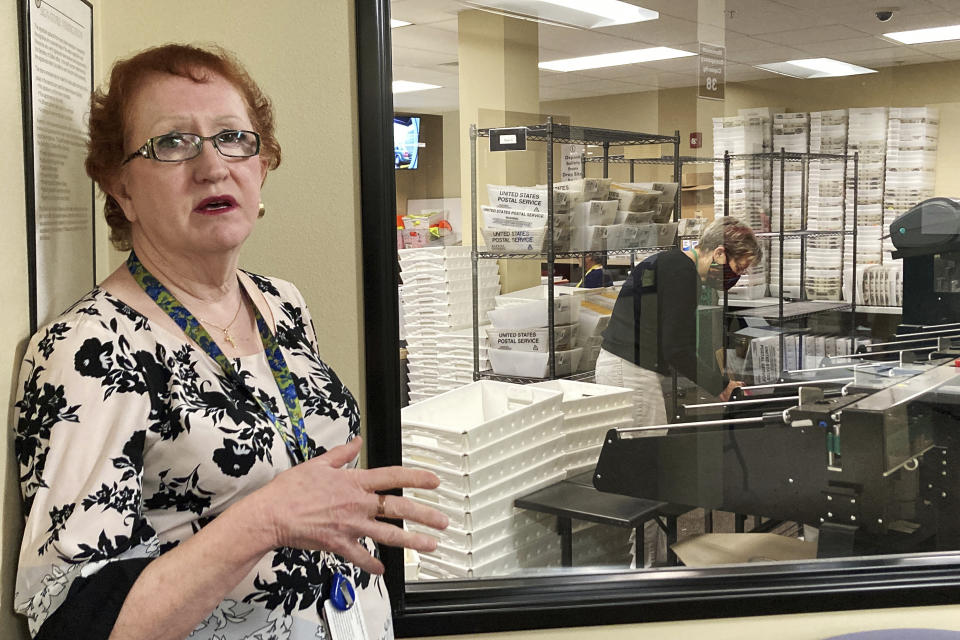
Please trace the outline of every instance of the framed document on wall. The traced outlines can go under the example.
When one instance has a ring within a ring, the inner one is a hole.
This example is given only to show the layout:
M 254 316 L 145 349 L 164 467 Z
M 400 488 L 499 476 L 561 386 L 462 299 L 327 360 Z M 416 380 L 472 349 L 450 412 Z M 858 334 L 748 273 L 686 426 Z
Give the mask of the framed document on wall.
M 56 316 L 93 287 L 96 278 L 94 184 L 84 171 L 90 94 L 93 87 L 93 6 L 86 0 L 23 0 L 20 6 L 21 61 L 24 133 L 28 253 L 30 275 L 31 331 Z

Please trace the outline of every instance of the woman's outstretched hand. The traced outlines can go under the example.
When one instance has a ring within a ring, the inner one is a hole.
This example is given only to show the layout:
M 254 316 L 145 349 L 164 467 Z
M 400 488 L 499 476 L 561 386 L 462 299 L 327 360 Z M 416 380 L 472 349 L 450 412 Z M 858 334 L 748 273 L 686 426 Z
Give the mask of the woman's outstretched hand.
M 267 533 L 271 547 L 285 546 L 303 549 L 322 549 L 336 553 L 363 570 L 381 575 L 385 567 L 358 541 L 365 536 L 386 545 L 430 552 L 436 548 L 436 539 L 424 534 L 405 531 L 400 527 L 378 520 L 382 518 L 410 520 L 440 530 L 448 525 L 448 517 L 437 510 L 399 496 L 375 493 L 397 488 L 433 489 L 440 485 L 437 476 L 427 471 L 394 466 L 363 470 L 342 468 L 359 454 L 362 444 L 361 438 L 357 437 L 347 443 L 283 472 L 254 494 L 267 524 Z

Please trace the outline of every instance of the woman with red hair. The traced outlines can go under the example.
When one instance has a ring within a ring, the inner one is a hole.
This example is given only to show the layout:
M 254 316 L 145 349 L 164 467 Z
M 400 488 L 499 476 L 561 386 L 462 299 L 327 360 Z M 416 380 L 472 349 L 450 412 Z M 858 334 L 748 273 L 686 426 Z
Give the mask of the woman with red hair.
M 438 529 L 447 526 L 444 514 L 385 491 L 399 487 L 435 488 L 439 480 L 431 473 L 394 467 L 360 471 L 354 467 L 361 447 L 358 403 L 319 356 L 311 316 L 298 289 L 288 282 L 239 270 L 239 251 L 264 212 L 259 193 L 267 173 L 281 162 L 270 103 L 239 63 L 224 51 L 166 44 L 114 64 L 108 89 L 92 96 L 87 170 L 106 196 L 105 213 L 115 247 L 131 251 L 125 264 L 32 339 L 21 367 L 15 447 L 20 466 L 26 521 L 14 602 L 37 638 L 301 639 L 327 637 L 329 616 L 351 618 L 371 638 L 392 638 L 389 602 L 374 541 L 423 550 L 435 549 L 435 539 L 382 522 L 383 517 L 414 520 Z

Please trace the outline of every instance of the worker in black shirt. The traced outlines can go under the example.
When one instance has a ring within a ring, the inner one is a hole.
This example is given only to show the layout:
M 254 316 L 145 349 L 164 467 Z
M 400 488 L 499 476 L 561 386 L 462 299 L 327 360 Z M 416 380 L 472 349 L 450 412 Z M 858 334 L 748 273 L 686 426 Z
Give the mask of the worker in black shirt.
M 635 426 L 648 426 L 668 423 L 664 392 L 672 387 L 672 370 L 693 381 L 703 389 L 725 401 L 740 383 L 727 379 L 716 363 L 698 369 L 697 346 L 697 307 L 702 284 L 719 290 L 731 288 L 742 273 L 761 257 L 761 249 L 750 227 L 733 217 L 720 217 L 707 226 L 696 248 L 686 251 L 675 248 L 651 256 L 636 266 L 626 280 L 616 301 L 608 327 L 603 333 L 601 349 L 596 365 L 596 379 L 598 383 L 635 389 Z
M 695 249 L 683 251 L 676 247 L 649 257 L 635 267 L 626 280 L 616 300 L 609 324 L 604 333 L 595 373 L 596 383 L 634 389 L 635 426 L 668 424 L 665 395 L 672 387 L 671 369 L 695 382 L 704 389 L 726 401 L 738 383 L 729 381 L 714 363 L 701 369 L 711 372 L 706 376 L 698 372 L 697 345 L 697 306 L 703 284 L 721 290 L 733 286 L 741 274 L 760 258 L 761 250 L 751 229 L 740 221 L 730 217 L 721 217 L 708 225 Z M 666 560 L 666 537 L 651 519 L 644 526 L 644 548 L 641 556 L 636 557 L 636 567 L 653 566 Z M 643 433 L 652 436 L 661 433 L 657 430 Z

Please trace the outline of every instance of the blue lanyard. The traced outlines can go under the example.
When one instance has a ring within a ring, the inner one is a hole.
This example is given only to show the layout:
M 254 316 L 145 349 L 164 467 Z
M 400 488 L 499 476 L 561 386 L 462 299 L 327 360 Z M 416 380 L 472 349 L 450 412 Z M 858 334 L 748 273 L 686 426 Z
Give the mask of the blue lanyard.
M 206 330 L 191 312 L 179 302 L 173 294 L 148 271 L 132 250 L 126 262 L 129 271 L 140 286 L 155 303 L 197 344 L 213 359 L 217 362 L 227 377 L 237 383 L 256 401 L 279 434 L 294 464 L 310 459 L 310 449 L 299 398 L 292 376 L 275 336 L 266 323 L 256 305 L 253 306 L 262 344 L 275 380 L 286 407 L 293 431 L 293 439 L 285 432 L 276 416 L 257 394 L 244 383 L 229 360 Z M 245 294 L 241 284 L 241 296 Z

